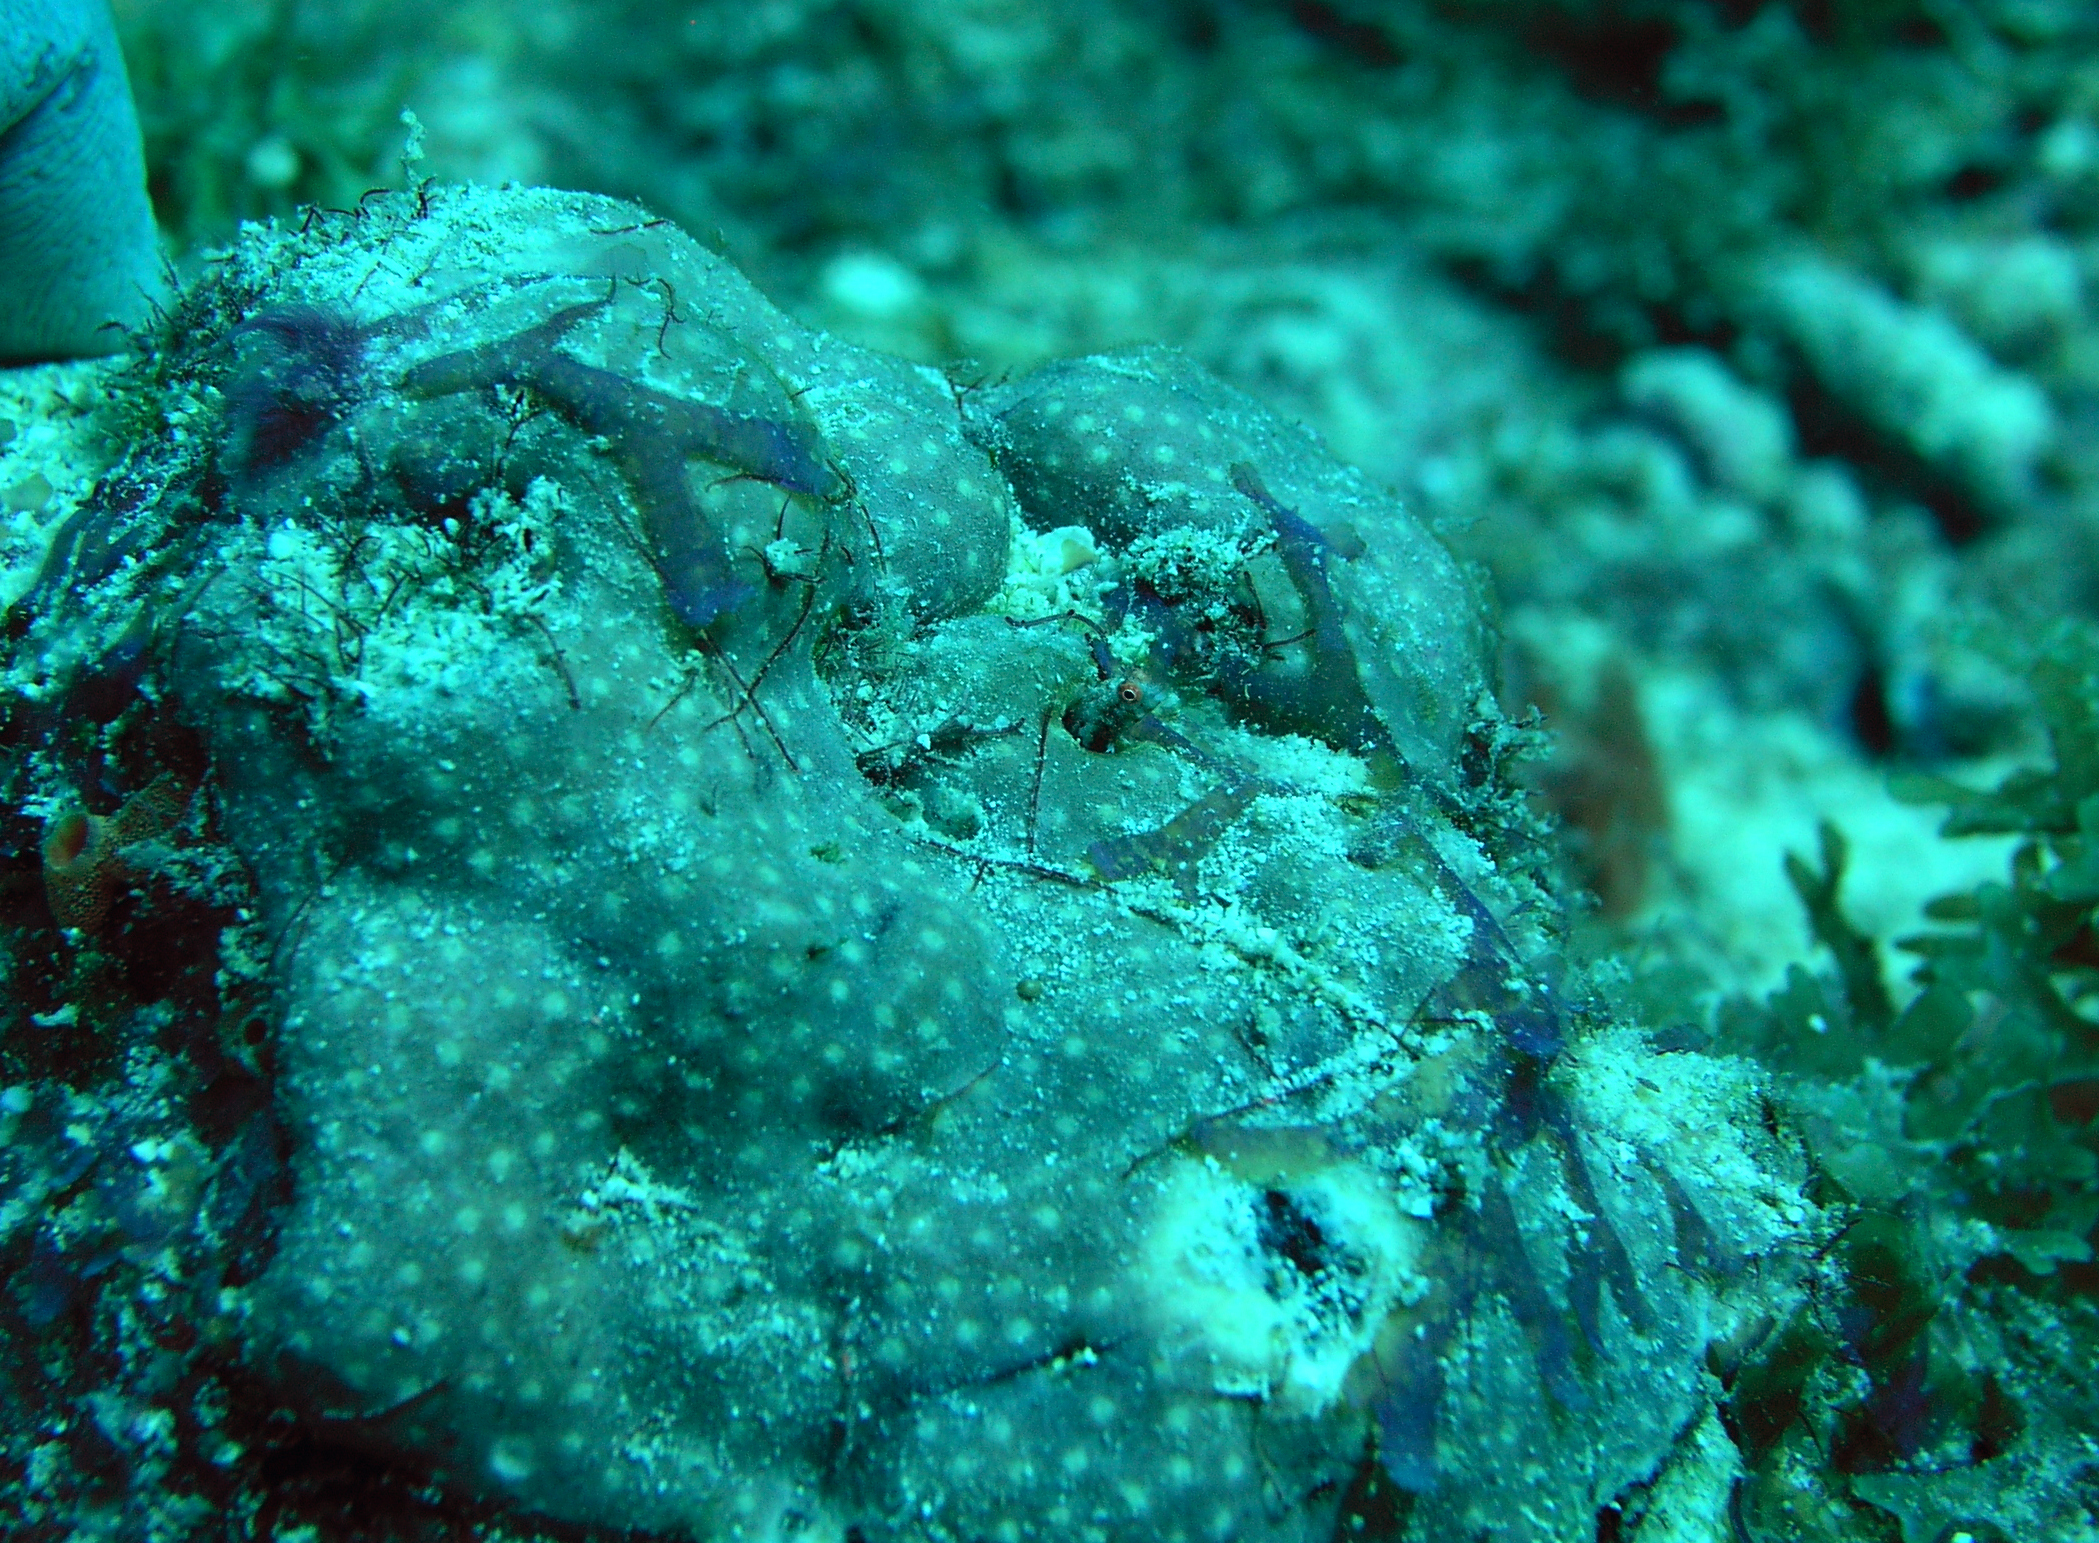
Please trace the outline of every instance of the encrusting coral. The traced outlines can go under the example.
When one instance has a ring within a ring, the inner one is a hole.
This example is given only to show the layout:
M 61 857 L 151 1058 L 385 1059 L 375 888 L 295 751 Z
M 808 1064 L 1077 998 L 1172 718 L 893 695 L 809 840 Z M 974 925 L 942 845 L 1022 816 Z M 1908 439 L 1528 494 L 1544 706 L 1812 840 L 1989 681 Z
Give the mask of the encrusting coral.
M 1489 634 L 1459 565 L 1390 497 L 1254 402 L 1166 352 L 1080 359 L 980 392 L 793 325 L 722 261 L 623 204 L 573 194 L 424 189 L 303 230 L 254 231 L 178 308 L 155 380 L 194 430 L 141 446 L 67 532 L 19 613 L 11 676 L 54 778 L 78 741 L 52 703 L 117 655 L 142 660 L 136 718 L 195 735 L 251 894 L 242 925 L 265 937 L 272 1073 L 294 1180 L 265 1265 L 223 1302 L 255 1374 L 455 1488 L 575 1521 L 733 1537 L 1022 1537 L 1324 1539 L 1397 1517 L 1423 1537 L 1491 1526 L 1536 1543 L 1593 1537 L 1598 1508 L 1673 1463 L 1717 1526 L 1733 1471 L 1684 1444 L 1712 1415 L 1707 1343 L 1799 1300 L 1824 1228 L 1797 1144 L 1766 1122 L 1748 1063 L 1657 1052 L 1569 964 L 1485 669 Z

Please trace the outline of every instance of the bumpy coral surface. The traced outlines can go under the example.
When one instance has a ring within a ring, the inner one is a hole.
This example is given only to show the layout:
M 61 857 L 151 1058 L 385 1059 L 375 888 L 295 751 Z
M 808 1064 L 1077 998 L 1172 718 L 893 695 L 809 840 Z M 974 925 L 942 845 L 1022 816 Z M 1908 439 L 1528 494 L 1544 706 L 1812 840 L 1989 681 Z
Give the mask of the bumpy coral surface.
M 216 816 L 253 875 L 294 1181 L 270 1262 L 234 1300 L 254 1366 L 450 1483 L 556 1517 L 729 1537 L 1096 1538 L 1590 1537 L 1613 1496 L 1666 1476 L 1672 1505 L 1720 1529 L 1733 1470 L 1711 1437 L 1708 1342 L 1793 1306 L 1820 1224 L 1746 1063 L 1655 1050 L 1561 967 L 1488 686 L 1488 636 L 1466 577 L 1429 532 L 1302 432 L 1169 354 L 1108 355 L 979 389 L 802 329 L 698 244 L 627 206 L 575 194 L 427 192 L 247 239 L 176 315 L 165 438 L 111 477 L 18 613 L 47 674 L 18 687 L 52 712 L 120 664 L 207 747 Z

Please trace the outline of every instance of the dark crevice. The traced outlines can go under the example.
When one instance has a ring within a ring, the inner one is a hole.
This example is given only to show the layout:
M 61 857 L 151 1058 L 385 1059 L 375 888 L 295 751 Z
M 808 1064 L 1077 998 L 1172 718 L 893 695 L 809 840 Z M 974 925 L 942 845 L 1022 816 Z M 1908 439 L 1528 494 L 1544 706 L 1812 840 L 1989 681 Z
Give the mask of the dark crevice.
M 1383 28 L 1374 23 L 1350 16 L 1340 8 L 1323 0 L 1292 0 L 1288 8 L 1291 20 L 1300 30 L 1324 43 L 1358 63 L 1375 68 L 1388 68 L 1404 62 L 1404 55 Z
M 1264 1251 L 1287 1260 L 1299 1273 L 1309 1279 L 1321 1274 L 1331 1266 L 1327 1254 L 1328 1241 L 1316 1220 L 1305 1213 L 1288 1194 L 1275 1188 L 1264 1192 L 1256 1223 L 1258 1240 Z
M 1851 694 L 1847 707 L 1847 720 L 1852 736 L 1861 749 L 1876 759 L 1883 759 L 1893 754 L 1897 747 L 1898 735 L 1887 697 L 1886 680 L 1878 666 L 1869 665 L 1861 674 Z
M 1950 546 L 1959 547 L 1973 543 L 1994 523 L 1970 492 L 1908 448 L 1874 429 L 1803 374 L 1794 379 L 1787 395 L 1803 459 L 1828 458 L 1848 462 L 1863 476 L 1869 494 L 1908 499 L 1926 509 Z
M 1610 18 L 1586 25 L 1557 17 L 1540 23 L 1525 40 L 1533 51 L 1559 65 L 1579 93 L 1594 100 L 1651 111 L 1664 106 L 1659 85 L 1668 58 L 1682 39 L 1674 22 L 1660 16 Z

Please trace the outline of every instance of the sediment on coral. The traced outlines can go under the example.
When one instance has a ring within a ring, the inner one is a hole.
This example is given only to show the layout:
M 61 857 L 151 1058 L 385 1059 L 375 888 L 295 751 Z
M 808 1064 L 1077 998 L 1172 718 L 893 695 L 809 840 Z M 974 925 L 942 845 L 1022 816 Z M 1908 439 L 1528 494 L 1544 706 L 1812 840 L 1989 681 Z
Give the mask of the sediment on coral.
M 18 799 L 56 796 L 105 731 L 47 703 L 116 654 L 137 660 L 138 692 L 111 732 L 192 735 L 233 911 L 216 947 L 248 991 L 253 1087 L 284 1142 L 256 1161 L 272 1230 L 221 1296 L 228 1378 L 274 1394 L 314 1438 L 355 1421 L 359 1444 L 434 1494 L 573 1526 L 907 1538 L 1054 1530 L 1082 1513 L 1104 1537 L 1327 1538 L 1378 1512 L 1408 1536 L 1493 1526 L 1538 1541 L 1592 1537 L 1599 1506 L 1660 1470 L 1711 1406 L 1707 1345 L 1800 1305 L 1825 1228 L 1797 1142 L 1765 1121 L 1748 1062 L 1658 1053 L 1565 959 L 1557 899 L 1495 745 L 1520 740 L 1485 690 L 1487 633 L 1471 581 L 1399 504 L 1272 413 L 1165 352 L 1077 361 L 973 395 L 789 322 L 721 260 L 627 206 L 585 195 L 433 189 L 370 199 L 359 217 L 252 233 L 184 303 L 199 318 L 156 368 L 224 409 L 135 452 L 120 480 L 127 561 L 104 562 L 117 514 L 92 503 L 17 615 Z M 214 1452 L 255 1505 L 266 1474 L 179 1425 L 156 1472 L 173 1492 Z M 244 330 L 232 312 L 336 320 Z M 1727 1479 L 1713 1469 L 1699 1503 L 1721 1515 Z

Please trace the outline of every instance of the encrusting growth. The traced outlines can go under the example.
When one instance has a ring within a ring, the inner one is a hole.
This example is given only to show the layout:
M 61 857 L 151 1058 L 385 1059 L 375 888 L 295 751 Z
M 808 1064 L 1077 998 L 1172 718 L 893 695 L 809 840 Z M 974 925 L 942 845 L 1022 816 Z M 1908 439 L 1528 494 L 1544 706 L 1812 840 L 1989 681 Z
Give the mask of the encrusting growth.
M 338 226 L 251 232 L 184 305 L 221 323 L 188 331 L 171 368 L 233 386 L 218 417 L 144 446 L 22 603 L 17 656 L 144 671 L 138 711 L 196 736 L 273 998 L 268 1061 L 291 1169 L 266 1260 L 243 1290 L 246 1364 L 453 1485 L 572 1523 L 739 1537 L 994 1538 L 1085 1531 L 1107 1543 L 1308 1543 L 1357 1534 L 1366 1483 L 1420 1535 L 1586 1543 L 1608 1498 L 1655 1473 L 1708 1401 L 1705 1342 L 1740 1319 L 1790 1314 L 1815 1217 L 1786 1139 L 1762 1125 L 1751 1071 L 1686 1055 L 1649 1080 L 1652 1051 L 1559 955 L 1551 888 L 1512 829 L 1514 794 L 1463 757 L 1502 726 L 1486 682 L 1490 640 L 1459 565 L 1398 503 L 1264 408 L 1165 351 L 1068 361 L 958 400 L 936 376 L 799 328 L 698 245 L 607 199 L 460 189 L 380 199 Z M 66 926 L 105 925 L 131 845 L 175 826 L 191 789 L 162 778 L 106 818 L 70 814 L 46 832 L 45 887 Z M 183 563 L 173 604 L 118 547 Z
M 131 876 L 121 853 L 127 846 L 164 835 L 182 821 L 196 788 L 172 773 L 164 773 L 106 817 L 75 809 L 52 821 L 41 848 L 45 892 L 54 918 L 61 927 L 90 935 L 99 929 L 111 905 Z

